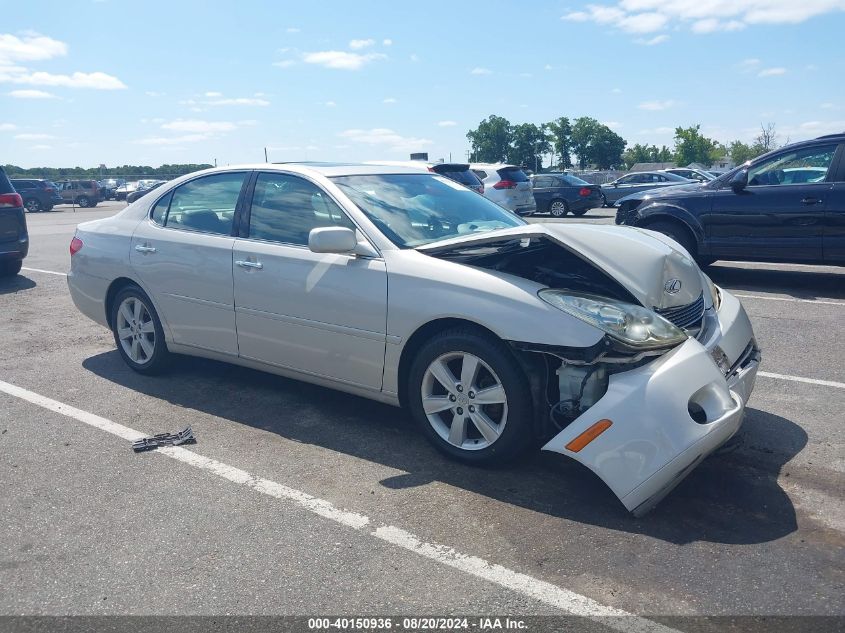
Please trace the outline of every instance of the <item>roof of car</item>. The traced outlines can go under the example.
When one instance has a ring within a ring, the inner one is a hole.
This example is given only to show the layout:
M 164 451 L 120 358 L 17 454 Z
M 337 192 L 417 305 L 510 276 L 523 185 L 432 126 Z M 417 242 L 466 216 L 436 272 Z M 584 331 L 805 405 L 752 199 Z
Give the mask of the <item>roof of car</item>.
M 283 169 L 303 173 L 314 173 L 328 177 L 336 176 L 359 175 L 391 174 L 412 173 L 416 174 L 420 173 L 420 168 L 396 165 L 352 163 L 329 162 L 287 162 L 283 163 L 263 163 L 237 166 L 241 168 L 258 169 L 266 170 L 275 168 L 281 170 Z

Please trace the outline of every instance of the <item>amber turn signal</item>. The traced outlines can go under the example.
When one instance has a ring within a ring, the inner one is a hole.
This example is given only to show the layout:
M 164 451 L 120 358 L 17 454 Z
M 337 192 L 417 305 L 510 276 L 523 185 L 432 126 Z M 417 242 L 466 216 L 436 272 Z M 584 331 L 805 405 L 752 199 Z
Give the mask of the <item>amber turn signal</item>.
M 612 421 L 608 419 L 602 419 L 591 426 L 567 444 L 565 448 L 570 451 L 578 453 L 581 450 L 605 431 L 612 426 Z

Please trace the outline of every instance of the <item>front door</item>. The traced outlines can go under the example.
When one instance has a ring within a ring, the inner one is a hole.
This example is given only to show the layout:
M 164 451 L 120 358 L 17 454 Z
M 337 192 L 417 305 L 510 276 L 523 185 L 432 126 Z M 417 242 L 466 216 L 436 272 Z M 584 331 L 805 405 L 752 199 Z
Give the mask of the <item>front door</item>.
M 718 190 L 713 197 L 711 210 L 705 219 L 705 228 L 712 256 L 717 257 L 822 262 L 822 241 L 827 201 L 833 185 L 827 177 L 837 146 L 832 144 L 786 150 L 748 168 L 748 187 L 738 193 L 729 188 Z
M 241 357 L 373 389 L 381 389 L 386 336 L 387 276 L 384 260 L 341 254 L 317 254 L 308 249 L 308 234 L 314 227 L 343 226 L 355 229 L 355 225 L 327 193 L 313 183 L 298 176 L 280 173 L 260 173 L 256 180 L 246 228 L 234 245 L 234 288 L 239 350 Z
M 169 328 L 175 343 L 237 356 L 232 272 L 233 222 L 247 172 L 223 172 L 190 180 L 160 199 L 151 210 L 150 216 L 139 224 L 133 235 L 130 251 L 131 265 L 149 293 Z

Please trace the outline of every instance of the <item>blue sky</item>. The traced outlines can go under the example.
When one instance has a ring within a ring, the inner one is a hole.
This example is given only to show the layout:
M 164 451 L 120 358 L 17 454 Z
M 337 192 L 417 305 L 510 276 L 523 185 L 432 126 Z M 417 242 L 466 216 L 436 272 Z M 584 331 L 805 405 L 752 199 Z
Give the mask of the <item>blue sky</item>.
M 782 140 L 796 140 L 845 129 L 845 0 L 636 0 L 580 2 L 308 2 L 84 1 L 55 3 L 30 0 L 5 11 L 0 36 L 0 162 L 26 166 L 81 166 L 202 162 L 233 163 L 263 161 L 265 145 L 271 161 L 401 159 L 411 151 L 428 151 L 432 158 L 466 158 L 466 132 L 492 113 L 514 122 L 544 122 L 560 116 L 592 116 L 612 127 L 628 141 L 671 145 L 674 126 L 701 123 L 704 132 L 720 141 L 751 140 L 761 123 L 776 122 Z

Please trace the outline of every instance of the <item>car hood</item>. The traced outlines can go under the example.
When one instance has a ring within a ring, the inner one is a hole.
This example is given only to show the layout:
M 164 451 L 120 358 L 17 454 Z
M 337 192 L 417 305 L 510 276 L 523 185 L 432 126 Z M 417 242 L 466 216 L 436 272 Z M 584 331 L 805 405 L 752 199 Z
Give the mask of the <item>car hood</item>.
M 676 197 L 679 194 L 687 195 L 697 193 L 701 191 L 707 191 L 704 187 L 705 183 L 691 183 L 687 184 L 681 184 L 666 186 L 656 189 L 651 189 L 633 193 L 618 200 L 615 206 L 619 206 L 624 201 L 629 201 L 638 200 L 642 201 L 655 199 Z
M 661 234 L 640 228 L 585 224 L 532 224 L 445 240 L 419 247 L 415 250 L 434 255 L 515 239 L 546 239 L 574 253 L 611 277 L 624 287 L 645 307 L 663 309 L 687 305 L 697 300 L 704 290 L 699 267 L 686 251 L 671 239 Z

